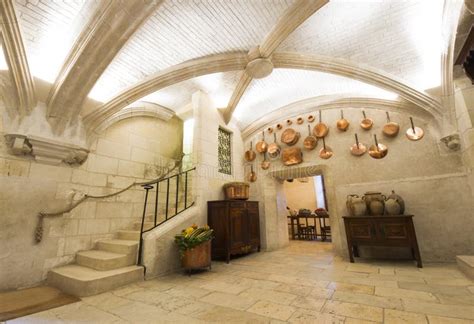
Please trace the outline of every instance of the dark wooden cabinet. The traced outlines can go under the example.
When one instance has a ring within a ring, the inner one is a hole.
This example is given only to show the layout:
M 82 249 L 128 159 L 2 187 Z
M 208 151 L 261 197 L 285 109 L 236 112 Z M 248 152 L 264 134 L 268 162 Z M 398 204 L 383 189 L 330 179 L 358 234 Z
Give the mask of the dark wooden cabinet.
M 344 221 L 348 247 L 349 251 L 350 262 L 354 262 L 354 258 L 359 256 L 358 246 L 376 246 L 399 247 L 407 247 L 411 249 L 411 253 L 413 257 L 417 262 L 418 267 L 422 268 L 422 263 L 413 222 L 413 215 L 400 215 L 396 216 L 343 216 Z
M 224 200 L 222 201 L 208 201 L 208 223 L 210 227 L 214 229 L 214 238 L 212 242 L 212 259 L 225 258 L 228 264 L 231 255 L 247 253 L 256 250 L 260 251 L 260 237 L 259 218 L 258 201 L 253 201 Z

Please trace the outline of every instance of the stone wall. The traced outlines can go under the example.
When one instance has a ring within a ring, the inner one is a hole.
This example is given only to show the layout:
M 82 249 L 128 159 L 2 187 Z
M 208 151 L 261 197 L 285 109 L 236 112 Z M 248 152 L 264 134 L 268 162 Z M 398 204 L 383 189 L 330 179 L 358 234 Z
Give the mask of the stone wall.
M 347 194 L 363 194 L 367 191 L 374 190 L 389 194 L 392 188 L 406 200 L 406 213 L 415 215 L 414 221 L 422 256 L 425 261 L 453 261 L 456 254 L 474 254 L 474 246 L 472 212 L 473 204 L 471 188 L 469 184 L 469 171 L 463 162 L 461 151 L 453 152 L 448 150 L 436 140 L 437 129 L 435 125 L 431 125 L 421 120 L 415 119 L 415 123 L 425 130 L 425 137 L 417 142 L 408 141 L 404 134 L 409 125 L 408 114 L 392 113 L 390 117 L 401 125 L 400 133 L 397 138 L 389 139 L 381 134 L 382 125 L 386 122 L 385 112 L 371 109 L 368 117 L 374 119 L 374 128 L 370 131 L 363 131 L 358 125 L 362 115 L 359 109 L 346 109 L 344 113 L 346 118 L 352 122 L 348 132 L 339 132 L 334 125 L 339 116 L 339 111 L 325 111 L 323 115 L 324 121 L 330 125 L 330 131 L 326 142 L 334 151 L 334 156 L 328 160 L 319 159 L 318 153 L 322 143 L 314 151 L 308 152 L 303 150 L 304 163 L 294 167 L 284 167 L 280 161 L 274 162 L 268 171 L 258 170 L 258 182 L 252 185 L 253 198 L 264 201 L 265 206 L 263 213 L 266 224 L 264 236 L 267 246 L 272 249 L 284 246 L 288 240 L 283 231 L 286 227 L 285 199 L 280 179 L 319 174 L 324 174 L 335 247 L 337 253 L 346 257 L 347 251 L 342 216 L 346 214 L 345 202 Z M 373 134 L 377 133 L 380 142 L 386 144 L 389 149 L 388 155 L 382 160 L 374 160 L 367 154 L 361 157 L 355 157 L 350 154 L 349 148 L 354 142 L 354 132 L 358 133 L 361 142 L 369 145 L 373 143 Z M 307 133 L 306 124 L 292 126 L 303 134 L 303 138 Z M 302 148 L 302 138 L 298 144 Z M 259 156 L 257 164 L 263 159 Z M 259 137 L 258 133 L 253 140 Z
M 0 253 L 0 291 L 34 285 L 43 280 L 48 270 L 54 267 L 73 262 L 76 251 L 92 248 L 97 240 L 112 237 L 117 230 L 130 228 L 132 224 L 140 218 L 143 208 L 143 190 L 139 188 L 128 191 L 118 196 L 102 200 L 86 202 L 64 216 L 53 219 L 46 219 L 43 241 L 38 245 L 34 244 L 33 237 L 38 211 L 52 211 L 63 208 L 68 205 L 74 192 L 82 192 L 99 195 L 111 193 L 126 186 L 135 181 L 155 178 L 172 159 L 178 157 L 182 150 L 182 121 L 175 117 L 168 122 L 146 117 L 136 117 L 121 121 L 113 125 L 94 141 L 88 159 L 83 165 L 74 167 L 64 164 L 54 166 L 37 163 L 31 158 L 15 156 L 9 153 L 4 137 L 5 130 L 0 118 L 0 212 L 1 220 L 0 245 L 3 249 Z

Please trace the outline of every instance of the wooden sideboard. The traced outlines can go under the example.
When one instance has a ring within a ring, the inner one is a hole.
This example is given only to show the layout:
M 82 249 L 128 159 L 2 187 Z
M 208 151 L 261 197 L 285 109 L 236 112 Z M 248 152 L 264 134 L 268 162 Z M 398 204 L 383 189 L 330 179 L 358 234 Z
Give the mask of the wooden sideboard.
M 413 223 L 413 215 L 399 215 L 397 216 L 343 216 L 350 259 L 350 262 L 354 262 L 354 256 L 359 257 L 358 246 L 375 246 L 398 247 L 406 247 L 410 248 L 413 259 L 417 261 L 417 267 L 422 268 L 422 262 L 417 241 L 415 230 Z
M 208 201 L 208 224 L 214 231 L 214 238 L 212 241 L 212 258 L 225 258 L 228 264 L 231 255 L 248 253 L 254 250 L 260 251 L 260 239 L 259 216 L 258 201 L 221 200 L 223 201 Z

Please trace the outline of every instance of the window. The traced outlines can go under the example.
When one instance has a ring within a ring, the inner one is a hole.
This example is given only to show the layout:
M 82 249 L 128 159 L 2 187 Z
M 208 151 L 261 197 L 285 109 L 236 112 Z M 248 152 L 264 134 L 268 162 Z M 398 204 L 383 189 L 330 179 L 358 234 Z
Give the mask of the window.
M 232 175 L 231 154 L 231 133 L 219 127 L 218 136 L 218 167 L 219 167 L 218 171 L 221 173 Z

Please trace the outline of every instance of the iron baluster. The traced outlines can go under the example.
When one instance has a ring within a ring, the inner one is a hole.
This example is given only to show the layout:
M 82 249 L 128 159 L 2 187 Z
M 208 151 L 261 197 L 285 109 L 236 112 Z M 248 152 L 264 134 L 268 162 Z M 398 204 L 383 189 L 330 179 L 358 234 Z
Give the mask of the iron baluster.
M 178 212 L 178 206 L 179 190 L 179 174 L 177 174 L 176 179 L 176 186 L 175 203 L 175 216 Z
M 143 188 L 146 190 L 145 195 L 145 200 L 142 218 L 141 224 L 140 235 L 138 255 L 137 265 L 142 265 L 142 252 L 143 238 L 143 234 L 144 224 L 147 206 L 147 203 L 148 193 L 150 189 L 154 189 L 152 185 L 143 185 Z
M 167 186 L 166 203 L 166 207 L 165 220 L 168 220 L 168 216 L 169 202 L 169 190 L 170 178 L 168 178 L 167 181 Z
M 157 224 L 158 205 L 159 199 L 159 182 L 157 182 L 156 189 L 155 205 L 154 216 L 154 226 L 158 225 Z
M 185 174 L 185 180 L 184 197 L 184 209 L 187 209 L 187 195 L 188 179 L 188 171 L 186 171 Z

